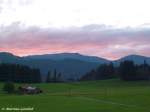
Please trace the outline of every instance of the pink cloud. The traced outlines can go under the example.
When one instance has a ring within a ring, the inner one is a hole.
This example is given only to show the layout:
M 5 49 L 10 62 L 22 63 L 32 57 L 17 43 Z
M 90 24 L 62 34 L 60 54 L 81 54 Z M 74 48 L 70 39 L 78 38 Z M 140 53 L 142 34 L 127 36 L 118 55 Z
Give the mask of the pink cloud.
M 143 55 L 150 56 L 150 48 L 149 44 L 150 40 L 150 29 L 129 29 L 117 29 L 106 27 L 101 27 L 95 26 L 97 27 L 88 28 L 91 26 L 86 27 L 65 29 L 43 28 L 32 27 L 28 28 L 21 28 L 15 25 L 11 25 L 13 26 L 5 27 L 0 33 L 0 51 L 4 51 L 11 52 L 17 55 L 24 56 L 22 55 L 41 54 L 50 53 L 71 52 L 78 52 L 84 54 L 90 55 L 94 55 L 110 59 L 116 59 L 123 56 L 130 54 L 139 54 Z

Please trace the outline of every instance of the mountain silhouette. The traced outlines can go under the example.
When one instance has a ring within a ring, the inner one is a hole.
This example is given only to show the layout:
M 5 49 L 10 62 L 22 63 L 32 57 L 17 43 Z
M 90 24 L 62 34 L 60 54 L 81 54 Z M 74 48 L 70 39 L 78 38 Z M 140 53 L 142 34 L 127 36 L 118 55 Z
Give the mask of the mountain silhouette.
M 10 53 L 6 52 L 0 52 L 0 63 L 12 63 L 17 64 L 26 65 L 33 68 L 39 68 L 41 72 L 42 76 L 42 77 L 44 80 L 49 70 L 53 71 L 55 69 L 58 71 L 56 72 L 60 72 L 64 75 L 62 77 L 65 79 L 69 79 L 73 78 L 75 79 L 79 78 L 86 73 L 93 69 L 98 67 L 100 64 L 113 62 L 116 66 L 117 65 L 121 62 L 127 60 L 131 60 L 135 62 L 137 64 L 142 64 L 145 60 L 149 65 L 150 63 L 150 57 L 143 56 L 137 55 L 130 55 L 126 56 L 114 61 L 111 61 L 103 58 L 92 56 L 88 56 L 77 53 L 65 53 L 49 54 L 37 55 L 33 55 L 22 57 L 16 56 Z

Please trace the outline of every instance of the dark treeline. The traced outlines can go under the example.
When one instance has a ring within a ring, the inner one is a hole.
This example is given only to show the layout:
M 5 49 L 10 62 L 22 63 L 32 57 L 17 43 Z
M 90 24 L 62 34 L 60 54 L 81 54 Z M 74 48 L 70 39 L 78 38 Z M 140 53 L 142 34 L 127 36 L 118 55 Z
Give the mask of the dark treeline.
M 37 83 L 41 82 L 41 77 L 40 70 L 38 69 L 33 69 L 27 66 L 20 65 L 16 64 L 0 64 L 0 81 L 9 81 L 23 83 Z
M 150 65 L 147 64 L 145 60 L 144 63 L 140 65 L 133 64 L 135 63 L 132 61 L 123 61 L 125 62 L 121 62 L 119 68 L 118 73 L 119 71 L 119 77 L 123 80 L 150 80 Z
M 97 69 L 94 69 L 89 72 L 82 77 L 81 76 L 81 80 L 96 80 L 109 79 L 114 77 L 115 75 L 115 69 L 112 63 L 108 64 L 104 64 L 100 65 Z
M 142 65 L 137 65 L 132 61 L 123 61 L 125 62 L 121 62 L 119 66 L 114 66 L 113 63 L 107 64 L 103 64 L 101 65 L 97 68 L 92 70 L 81 77 L 80 80 L 99 80 L 115 78 L 119 78 L 123 80 L 150 80 L 150 65 L 147 64 L 145 60 Z M 0 81 L 9 81 L 23 83 L 37 83 L 41 82 L 41 77 L 40 70 L 38 69 L 34 69 L 27 66 L 20 65 L 16 64 L 0 64 Z M 62 74 L 57 72 L 56 69 L 53 71 L 49 71 L 47 75 L 46 81 L 47 83 L 52 82 L 62 82 L 63 80 Z
M 56 82 L 62 82 L 62 74 L 61 73 L 57 73 L 56 68 L 53 72 L 49 71 L 48 72 L 46 80 L 47 83 Z
M 118 67 L 114 67 L 113 63 L 100 65 L 97 69 L 92 70 L 84 75 L 80 80 L 99 80 L 115 78 L 119 78 L 123 80 L 150 80 L 150 65 L 147 64 L 145 60 L 143 63 L 144 64 L 138 65 L 134 64 L 134 62 L 132 61 L 124 61 L 123 63 L 122 61 Z

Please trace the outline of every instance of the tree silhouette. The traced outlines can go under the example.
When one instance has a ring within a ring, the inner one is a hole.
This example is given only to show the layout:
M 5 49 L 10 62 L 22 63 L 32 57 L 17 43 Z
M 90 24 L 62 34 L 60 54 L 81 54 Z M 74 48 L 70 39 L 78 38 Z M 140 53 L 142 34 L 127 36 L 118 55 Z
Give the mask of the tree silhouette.
M 41 77 L 40 70 L 38 69 L 33 69 L 33 68 L 31 69 L 30 67 L 16 64 L 0 64 L 0 81 L 10 81 L 15 82 L 26 83 L 24 82 L 33 83 L 37 83 L 41 82 Z
M 47 83 L 52 82 L 51 70 L 50 72 L 49 70 L 47 76 L 46 81 Z
M 119 78 L 123 80 L 131 80 L 129 81 L 136 80 L 150 80 L 150 67 L 145 60 L 144 63 L 140 65 L 135 65 L 133 61 L 126 60 L 126 61 L 121 62 L 119 66 L 118 67 L 114 67 L 113 63 L 108 64 L 104 64 L 100 65 L 97 69 L 92 70 L 84 75 L 82 76 L 80 80 L 100 80 L 104 79 Z

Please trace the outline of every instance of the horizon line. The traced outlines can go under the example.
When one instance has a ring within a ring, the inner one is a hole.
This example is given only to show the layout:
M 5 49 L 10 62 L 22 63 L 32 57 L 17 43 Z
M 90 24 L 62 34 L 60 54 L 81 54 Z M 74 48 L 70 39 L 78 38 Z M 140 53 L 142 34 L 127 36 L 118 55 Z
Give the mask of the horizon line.
M 146 56 L 141 54 L 130 54 L 122 56 L 116 59 L 110 59 L 103 57 L 94 55 L 90 55 L 82 53 L 76 52 L 61 52 L 57 53 L 59 52 L 53 53 L 47 53 L 37 54 L 33 54 L 21 55 L 6 51 L 0 51 L 0 53 L 7 53 L 11 54 L 15 56 L 21 57 L 22 59 L 22 57 L 33 56 L 46 55 L 60 54 L 66 54 L 64 53 L 69 54 L 78 54 L 83 56 L 87 56 L 100 58 L 110 61 L 115 61 L 121 59 L 121 58 L 134 55 L 146 57 L 150 58 L 150 56 Z

